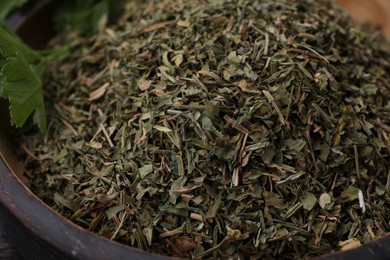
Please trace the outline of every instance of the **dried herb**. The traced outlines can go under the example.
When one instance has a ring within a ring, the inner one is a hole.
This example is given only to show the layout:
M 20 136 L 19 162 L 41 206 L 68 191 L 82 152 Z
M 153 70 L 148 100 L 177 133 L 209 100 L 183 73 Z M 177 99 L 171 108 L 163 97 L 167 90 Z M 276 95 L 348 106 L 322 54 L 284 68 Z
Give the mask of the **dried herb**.
M 75 33 L 70 36 L 75 46 L 70 53 L 52 62 L 46 79 L 49 123 L 47 132 L 43 139 L 37 133 L 30 133 L 21 138 L 21 153 L 27 154 L 24 162 L 32 190 L 55 209 L 76 223 L 105 237 L 155 253 L 195 258 L 286 259 L 314 256 L 340 249 L 344 250 L 374 240 L 389 231 L 390 199 L 389 134 L 390 48 L 377 31 L 361 29 L 330 1 L 268 0 L 242 1 L 198 1 L 122 1 L 123 13 L 114 25 L 101 27 L 98 34 L 87 37 Z

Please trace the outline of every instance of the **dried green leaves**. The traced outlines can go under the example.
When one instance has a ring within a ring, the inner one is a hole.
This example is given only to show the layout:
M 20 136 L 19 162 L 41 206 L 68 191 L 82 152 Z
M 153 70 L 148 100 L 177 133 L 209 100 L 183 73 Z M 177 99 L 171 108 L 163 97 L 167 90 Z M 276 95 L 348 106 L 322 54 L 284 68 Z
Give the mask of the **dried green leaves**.
M 46 144 L 27 144 L 42 161 L 27 160 L 26 164 L 41 166 L 32 183 L 34 191 L 50 202 L 52 196 L 43 191 L 42 183 L 49 183 L 58 189 L 53 206 L 76 222 L 102 235 L 152 252 L 183 257 L 296 258 L 313 256 L 357 244 L 355 240 L 365 243 L 388 231 L 389 157 L 389 74 L 387 69 L 389 53 L 376 34 L 358 34 L 350 20 L 328 1 L 301 3 L 301 1 L 167 1 L 128 1 L 124 6 L 125 12 L 115 25 L 88 39 L 74 38 L 80 45 L 64 58 L 53 63 L 50 73 L 54 112 L 50 116 L 52 122 Z M 71 184 L 74 189 L 73 203 L 69 204 L 64 189 Z

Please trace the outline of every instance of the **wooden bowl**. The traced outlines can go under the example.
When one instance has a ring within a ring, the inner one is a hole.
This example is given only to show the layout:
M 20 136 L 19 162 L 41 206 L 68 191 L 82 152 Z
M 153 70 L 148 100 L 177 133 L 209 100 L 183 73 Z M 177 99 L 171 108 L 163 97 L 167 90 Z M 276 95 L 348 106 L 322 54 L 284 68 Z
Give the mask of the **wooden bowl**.
M 13 129 L 6 124 L 9 120 L 6 102 L 2 101 L 0 105 L 0 119 L 2 123 L 0 129 L 0 222 L 3 226 L 8 239 L 26 259 L 89 259 L 93 260 L 106 259 L 168 259 L 167 257 L 150 254 L 106 239 L 81 228 L 61 216 L 46 205 L 29 190 L 23 183 L 23 171 L 18 165 L 17 160 L 12 151 L 12 145 L 9 141 L 8 133 Z M 46 0 L 17 26 L 17 32 L 27 43 L 36 48 L 42 47 L 54 34 L 50 21 L 53 8 L 58 1 L 52 1 Z M 390 259 L 390 237 L 387 236 L 368 244 L 351 250 L 322 256 L 317 259 Z

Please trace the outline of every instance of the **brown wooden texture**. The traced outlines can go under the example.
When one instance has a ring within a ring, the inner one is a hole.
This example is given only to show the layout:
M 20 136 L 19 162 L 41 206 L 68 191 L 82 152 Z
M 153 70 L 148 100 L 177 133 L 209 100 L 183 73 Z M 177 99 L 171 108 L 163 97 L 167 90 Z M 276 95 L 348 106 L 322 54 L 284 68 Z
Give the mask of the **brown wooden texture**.
M 352 17 L 357 20 L 363 22 L 368 22 L 381 27 L 382 31 L 388 37 L 390 37 L 390 0 L 336 0 L 337 3 L 351 14 Z

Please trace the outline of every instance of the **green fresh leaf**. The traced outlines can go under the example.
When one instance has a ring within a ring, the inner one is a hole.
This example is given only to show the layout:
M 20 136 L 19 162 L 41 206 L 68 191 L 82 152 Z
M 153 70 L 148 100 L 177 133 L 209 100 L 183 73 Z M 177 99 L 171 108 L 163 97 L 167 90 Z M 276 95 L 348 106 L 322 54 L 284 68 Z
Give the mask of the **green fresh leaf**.
M 4 18 L 15 8 L 27 2 L 27 0 L 0 0 L 0 98 L 5 98 L 9 100 L 11 117 L 11 123 L 18 127 L 22 127 L 31 114 L 33 114 L 33 121 L 43 133 L 46 128 L 46 118 L 44 106 L 42 80 L 45 68 L 46 62 L 57 57 L 65 52 L 69 51 L 69 46 L 47 51 L 38 52 L 32 49 L 19 38 L 5 23 Z M 63 8 L 57 17 L 58 21 L 62 21 L 63 26 L 67 29 L 78 29 L 83 32 L 88 31 L 97 31 L 103 18 L 110 13 L 108 12 L 114 9 L 116 0 L 103 0 L 99 1 L 87 0 L 77 1 L 72 2 L 77 6 L 69 4 L 68 9 Z
M 35 124 L 37 125 L 42 132 L 46 130 L 46 119 L 43 96 L 41 75 L 42 73 L 42 64 L 36 65 L 31 65 L 22 54 L 17 53 L 15 57 L 7 57 L 6 62 L 1 71 L 2 79 L 0 83 L 2 96 L 9 99 L 11 116 L 12 123 L 18 127 L 22 127 L 31 114 L 34 113 L 33 119 Z
M 27 0 L 0 0 L 0 18 L 1 20 L 6 18 L 11 11 L 27 2 Z
M 33 121 L 43 133 L 46 128 L 46 116 L 44 106 L 42 83 L 42 79 L 45 68 L 46 62 L 62 54 L 68 50 L 68 46 L 44 52 L 38 52 L 32 49 L 27 45 L 2 21 L 0 24 L 0 98 L 4 98 L 8 99 L 10 103 L 11 123 L 18 127 L 22 127 L 31 114 L 33 114 Z M 0 0 L 0 6 L 6 2 Z
M 51 61 L 60 56 L 66 54 L 70 50 L 72 46 L 69 44 L 59 47 L 47 50 L 42 50 L 37 52 L 39 55 L 42 61 L 47 62 Z M 44 67 L 43 70 L 45 69 Z
M 16 53 L 20 53 L 27 61 L 29 63 L 36 63 L 41 59 L 37 52 L 32 49 L 28 46 L 14 33 L 5 26 L 0 26 L 0 60 L 16 55 Z
M 101 20 L 103 17 L 108 15 L 113 10 L 116 5 L 116 0 L 103 0 L 99 1 L 87 0 L 78 0 L 67 4 L 60 8 L 57 13 L 55 17 L 56 26 L 59 31 L 63 32 L 67 32 L 70 30 L 77 30 L 83 32 L 94 32 L 98 31 Z

